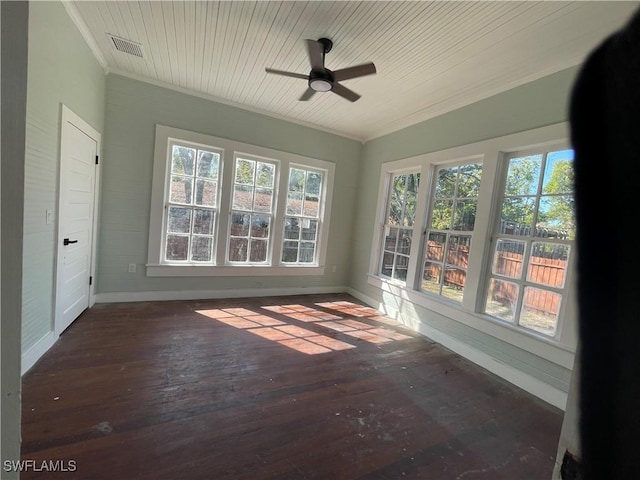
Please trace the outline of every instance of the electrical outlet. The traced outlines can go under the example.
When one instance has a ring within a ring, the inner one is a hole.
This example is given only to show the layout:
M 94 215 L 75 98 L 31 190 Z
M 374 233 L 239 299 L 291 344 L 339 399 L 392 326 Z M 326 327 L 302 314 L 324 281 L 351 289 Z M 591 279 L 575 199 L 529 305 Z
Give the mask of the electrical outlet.
M 334 274 L 337 270 L 337 269 L 336 265 L 333 265 L 332 267 L 332 271 Z
M 53 211 L 49 209 L 47 209 L 46 212 L 46 224 L 53 224 Z
M 131 273 L 136 273 L 136 264 L 134 263 L 129 263 L 128 266 L 128 272 Z

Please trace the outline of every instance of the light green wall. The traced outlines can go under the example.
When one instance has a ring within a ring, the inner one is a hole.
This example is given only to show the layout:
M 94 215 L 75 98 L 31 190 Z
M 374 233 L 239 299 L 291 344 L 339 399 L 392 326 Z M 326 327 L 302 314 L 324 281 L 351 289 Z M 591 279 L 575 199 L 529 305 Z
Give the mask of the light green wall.
M 358 193 L 356 207 L 357 214 L 354 228 L 350 285 L 354 289 L 379 302 L 382 298 L 380 290 L 368 284 L 367 279 L 376 211 L 378 182 L 382 163 L 446 149 L 566 121 L 568 112 L 568 96 L 577 72 L 577 68 L 571 68 L 429 120 L 365 143 L 362 154 Z M 535 355 L 528 353 L 490 336 L 415 305 L 408 314 L 417 316 L 421 322 L 523 371 L 565 392 L 569 389 L 571 372 Z
M 20 460 L 21 402 L 21 352 L 20 348 L 22 271 L 21 253 L 22 248 L 24 164 L 26 101 L 28 6 L 26 2 L 5 2 L 0 2 L 0 18 L 1 108 L 0 150 L 1 196 L 0 248 L 1 278 L 0 293 L 1 299 L 0 318 L 0 369 L 1 386 L 0 397 L 1 412 L 0 417 L 0 459 L 4 460 Z M 19 479 L 19 472 L 7 472 L 2 469 L 0 475 L 3 480 Z
M 53 309 L 55 276 L 56 224 L 46 224 L 46 209 L 56 213 L 58 188 L 59 145 L 61 104 L 65 104 L 99 132 L 104 130 L 104 105 L 105 77 L 102 69 L 60 2 L 38 1 L 29 3 L 29 42 L 28 65 L 24 214 L 23 306 L 22 349 L 24 353 L 53 329 L 54 313 Z
M 352 226 L 355 216 L 354 205 L 359 172 L 359 162 L 362 146 L 359 142 L 313 129 L 124 77 L 110 74 L 107 78 L 106 111 L 102 180 L 97 293 L 155 291 L 212 290 L 258 288 L 259 280 L 264 288 L 276 288 L 344 286 L 348 279 Z M 243 277 L 153 278 L 145 276 L 153 163 L 155 124 L 182 129 L 334 162 L 336 166 L 334 192 L 326 265 L 337 265 L 335 274 L 329 268 L 324 276 L 247 278 Z M 137 264 L 137 274 L 127 273 L 128 263 Z

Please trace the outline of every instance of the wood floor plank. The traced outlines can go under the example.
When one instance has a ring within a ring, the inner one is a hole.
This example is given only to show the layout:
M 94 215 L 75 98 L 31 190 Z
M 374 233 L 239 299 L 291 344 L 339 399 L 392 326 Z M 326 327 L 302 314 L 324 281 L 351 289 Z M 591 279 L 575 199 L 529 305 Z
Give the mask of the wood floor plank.
M 23 378 L 22 459 L 75 461 L 75 473 L 23 471 L 22 479 L 99 479 L 148 480 L 386 479 L 543 480 L 551 477 L 563 413 L 344 294 L 268 298 L 100 304 L 85 312 Z

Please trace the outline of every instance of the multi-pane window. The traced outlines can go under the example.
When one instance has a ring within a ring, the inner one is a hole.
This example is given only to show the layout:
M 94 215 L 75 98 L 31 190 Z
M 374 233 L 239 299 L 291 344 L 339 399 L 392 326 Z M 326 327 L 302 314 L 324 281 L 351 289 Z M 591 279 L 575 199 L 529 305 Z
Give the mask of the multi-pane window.
M 413 231 L 415 220 L 420 174 L 416 173 L 393 174 L 390 181 L 384 228 L 384 233 L 380 274 L 387 277 L 406 282 L 410 255 Z
M 228 253 L 227 260 L 233 263 L 266 263 L 269 258 L 271 232 L 273 220 L 273 214 L 276 178 L 276 164 L 271 162 L 240 157 L 236 157 L 235 164 L 230 222 Z
M 170 262 L 184 262 L 209 263 L 213 261 L 213 254 L 217 207 L 218 186 L 220 163 L 220 152 L 206 148 L 199 148 L 175 143 L 170 145 L 171 151 L 170 178 L 168 185 L 168 201 L 165 207 L 164 260 Z
M 555 335 L 566 282 L 568 263 L 575 236 L 575 226 L 573 183 L 573 150 L 568 150 L 554 151 L 541 151 L 528 155 L 515 154 L 507 158 L 504 192 L 492 248 L 492 262 L 484 312 L 490 315 L 549 336 Z
M 478 197 L 483 165 L 476 163 L 453 166 L 443 166 L 436 168 L 432 200 L 427 225 L 421 290 L 461 302 L 465 287 L 471 242 L 475 223 L 478 201 Z
M 286 214 L 284 222 L 284 234 L 282 256 L 282 262 L 286 264 L 310 264 L 316 262 L 316 257 L 324 174 L 320 171 L 297 167 L 291 167 L 289 171 L 288 187 L 286 203 Z
M 198 277 L 214 276 L 291 275 L 324 275 L 330 224 L 335 163 L 160 125 L 157 125 L 149 222 L 147 276 Z

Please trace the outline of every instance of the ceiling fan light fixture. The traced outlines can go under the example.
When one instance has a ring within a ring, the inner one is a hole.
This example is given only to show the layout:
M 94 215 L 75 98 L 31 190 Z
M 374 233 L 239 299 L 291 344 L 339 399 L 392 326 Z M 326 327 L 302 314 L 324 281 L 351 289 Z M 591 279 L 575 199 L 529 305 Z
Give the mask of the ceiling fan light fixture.
M 316 91 L 321 92 L 326 92 L 332 90 L 332 84 L 329 80 L 322 78 L 314 78 L 309 81 L 310 88 Z
M 333 43 L 330 39 L 322 38 L 316 41 L 308 39 L 305 40 L 308 58 L 311 70 L 308 76 L 298 73 L 266 68 L 265 72 L 294 78 L 307 79 L 308 83 L 308 87 L 304 93 L 297 99 L 300 101 L 307 101 L 311 99 L 316 92 L 326 92 L 330 91 L 347 100 L 353 102 L 357 101 L 361 96 L 341 84 L 341 80 L 347 80 L 373 74 L 377 72 L 374 64 L 370 62 L 365 64 L 357 65 L 333 71 L 329 69 L 325 66 L 325 55 L 331 50 Z

